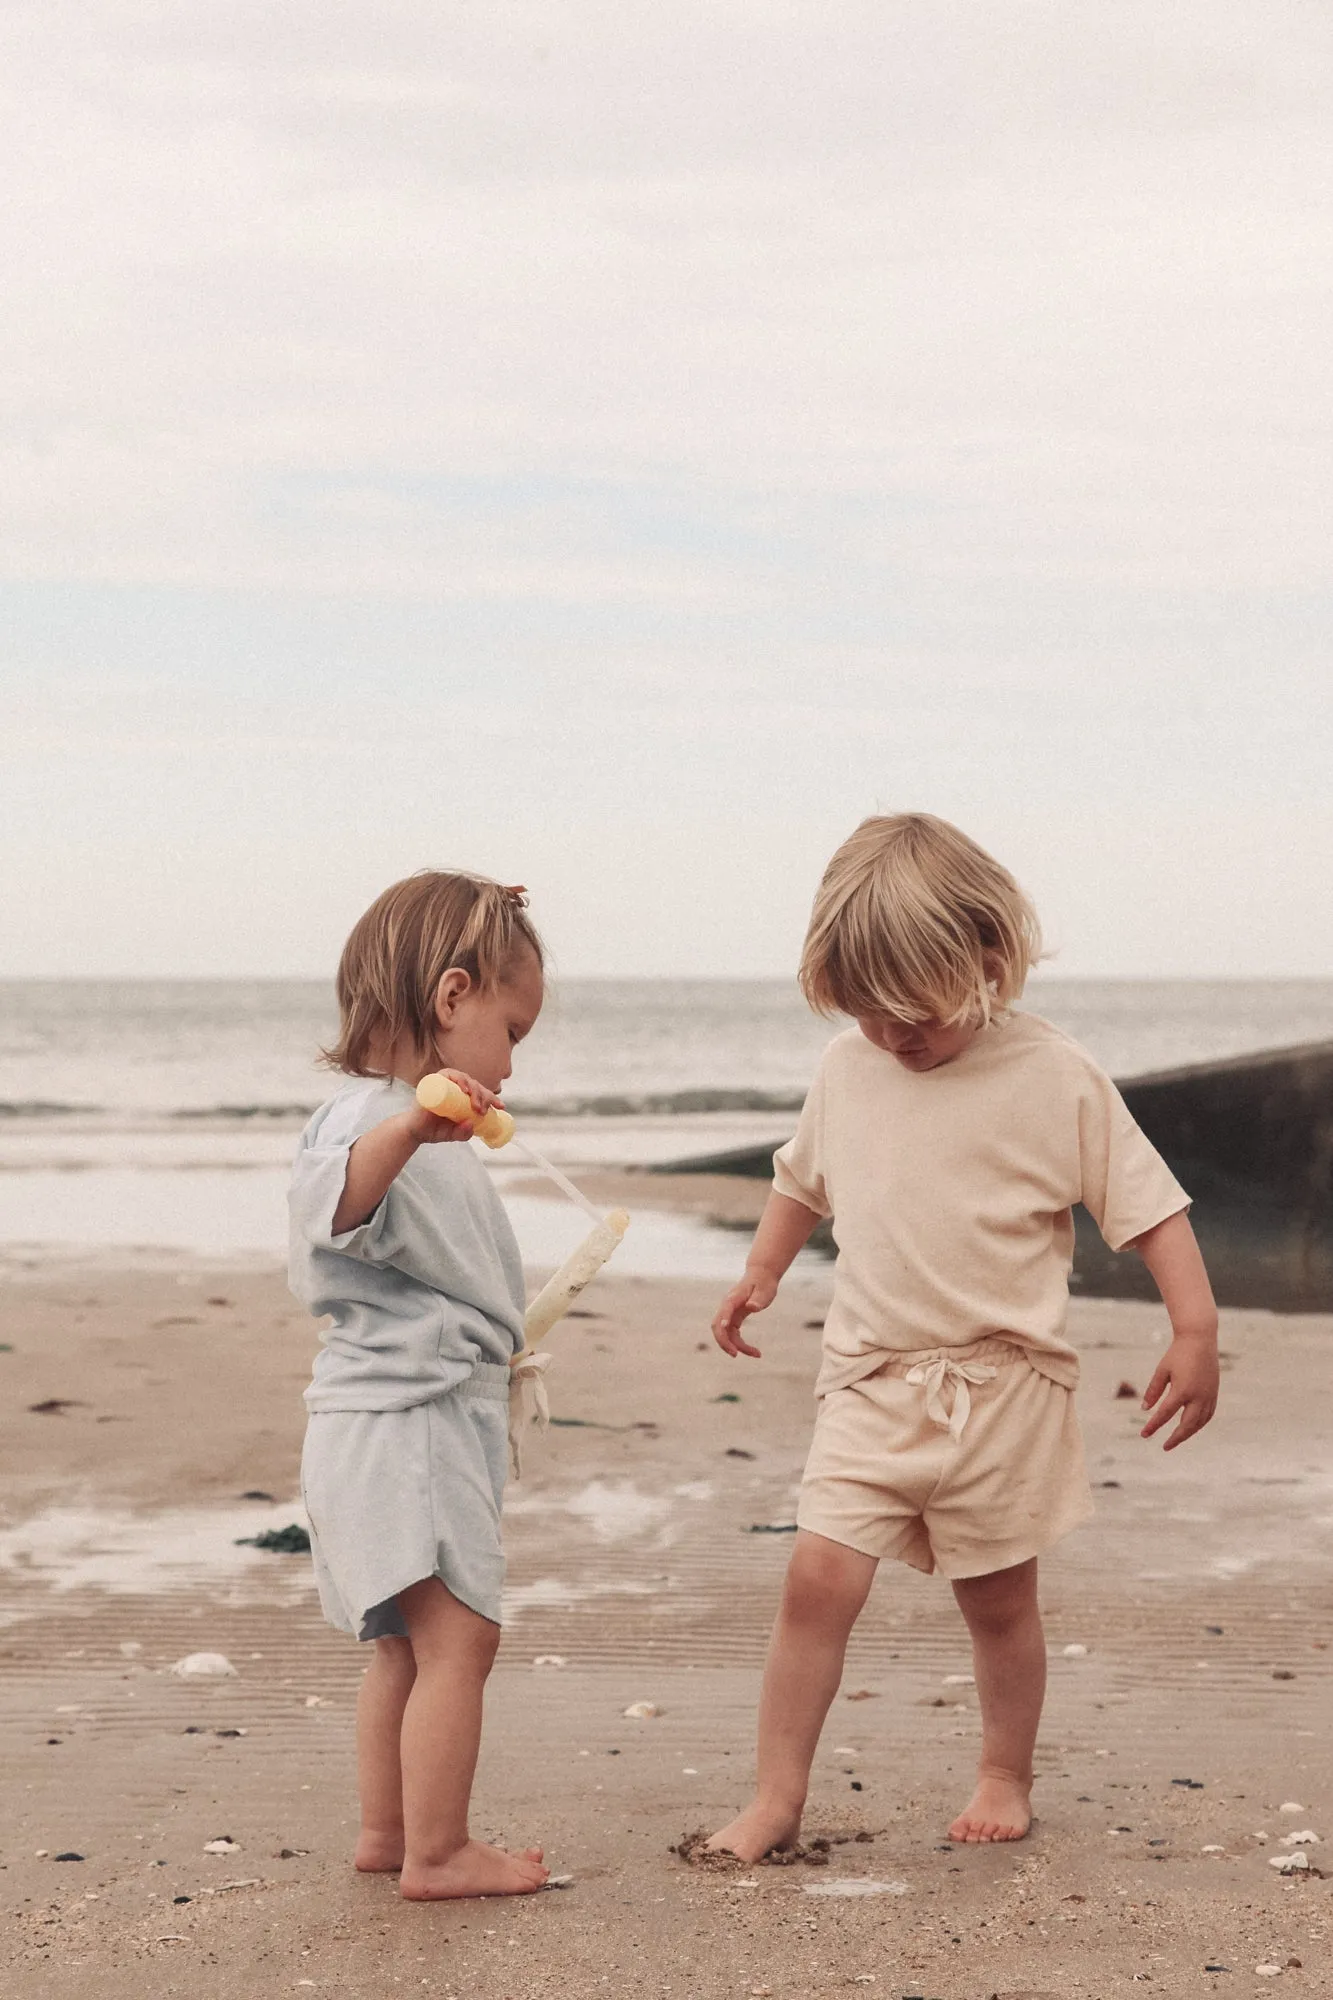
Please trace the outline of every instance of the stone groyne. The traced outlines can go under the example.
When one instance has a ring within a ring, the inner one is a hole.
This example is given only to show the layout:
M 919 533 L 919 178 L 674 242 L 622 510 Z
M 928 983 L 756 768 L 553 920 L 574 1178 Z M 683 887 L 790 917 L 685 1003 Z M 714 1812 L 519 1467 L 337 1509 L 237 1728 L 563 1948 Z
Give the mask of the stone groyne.
M 1138 1122 L 1193 1197 L 1192 1217 L 1221 1305 L 1291 1311 L 1333 1311 L 1333 1043 L 1319 1043 L 1175 1069 L 1120 1082 L 1119 1088 Z M 1154 1298 L 1153 1283 L 1137 1257 L 1108 1251 L 1090 1217 L 1078 1209 L 1072 1290 L 1094 1296 Z M 772 1144 L 677 1161 L 658 1171 L 768 1178 L 777 1137 Z

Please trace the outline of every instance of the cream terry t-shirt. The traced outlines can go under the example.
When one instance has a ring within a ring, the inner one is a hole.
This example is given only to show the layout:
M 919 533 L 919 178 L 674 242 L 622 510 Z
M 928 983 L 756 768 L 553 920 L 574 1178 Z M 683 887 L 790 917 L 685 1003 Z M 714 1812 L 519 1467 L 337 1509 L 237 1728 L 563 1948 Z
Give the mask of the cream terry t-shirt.
M 911 1072 L 852 1028 L 826 1049 L 792 1140 L 775 1154 L 775 1189 L 832 1221 L 838 1254 L 817 1396 L 872 1374 L 888 1353 L 955 1347 L 998 1335 L 1023 1348 L 1038 1371 L 1071 1389 L 1078 1380 L 1078 1356 L 1064 1337 L 1074 1236 L 1071 1207 L 1082 1201 L 1113 1251 L 1190 1204 L 1189 1198 L 1134 1121 L 1111 1080 L 1076 1043 L 1036 1015 L 1016 1013 L 992 1022 L 956 1059 L 925 1072 Z

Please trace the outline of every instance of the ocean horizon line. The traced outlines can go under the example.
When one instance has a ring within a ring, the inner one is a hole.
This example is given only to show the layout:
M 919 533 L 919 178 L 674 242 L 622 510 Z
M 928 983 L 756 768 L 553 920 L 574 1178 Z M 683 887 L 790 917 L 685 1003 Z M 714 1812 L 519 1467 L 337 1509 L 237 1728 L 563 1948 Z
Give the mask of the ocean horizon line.
M 264 973 L 0 973 L 0 988 L 87 985 L 135 988 L 209 986 L 332 987 L 334 975 Z M 1038 967 L 1029 976 L 1026 992 L 1037 986 L 1228 987 L 1282 986 L 1333 986 L 1333 973 L 1108 973 L 1055 971 Z M 608 987 L 646 986 L 777 987 L 796 989 L 795 974 L 724 974 L 686 973 L 620 974 L 556 972 L 551 984 Z

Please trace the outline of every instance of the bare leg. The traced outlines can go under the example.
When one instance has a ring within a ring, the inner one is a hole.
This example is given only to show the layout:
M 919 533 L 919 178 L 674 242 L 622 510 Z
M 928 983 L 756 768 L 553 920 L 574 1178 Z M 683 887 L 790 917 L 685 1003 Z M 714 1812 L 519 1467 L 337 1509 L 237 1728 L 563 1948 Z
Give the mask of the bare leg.
M 709 1840 L 708 1848 L 733 1853 L 746 1862 L 756 1861 L 773 1848 L 793 1845 L 799 1833 L 812 1762 L 827 1712 L 840 1683 L 847 1640 L 866 1599 L 877 1567 L 876 1559 L 803 1529 L 797 1534 L 767 1660 L 759 1713 L 757 1788 L 754 1802 Z
M 403 1637 L 387 1637 L 376 1640 L 372 1662 L 362 1681 L 357 1704 L 357 1753 L 361 1824 L 355 1855 L 355 1867 L 366 1872 L 393 1871 L 402 1867 L 404 1852 L 401 1733 L 404 1710 L 417 1673 L 410 1640 Z
M 976 1788 L 970 1803 L 948 1829 L 950 1838 L 968 1843 L 1022 1839 L 1030 1824 L 1034 1750 L 1046 1686 L 1046 1649 L 1037 1596 L 1037 1562 L 1035 1558 L 1013 1568 L 953 1583 L 955 1595 L 971 1633 L 975 1672 L 982 1717 L 982 1748 Z
M 547 1876 L 539 1848 L 514 1855 L 470 1838 L 467 1813 L 480 1742 L 484 1688 L 499 1640 L 499 1628 L 455 1599 L 437 1578 L 427 1579 L 398 1594 L 415 1658 L 416 1677 L 405 1706 L 400 1736 L 405 1847 L 400 1890 L 406 1898 L 419 1900 L 528 1893 L 541 1887 Z

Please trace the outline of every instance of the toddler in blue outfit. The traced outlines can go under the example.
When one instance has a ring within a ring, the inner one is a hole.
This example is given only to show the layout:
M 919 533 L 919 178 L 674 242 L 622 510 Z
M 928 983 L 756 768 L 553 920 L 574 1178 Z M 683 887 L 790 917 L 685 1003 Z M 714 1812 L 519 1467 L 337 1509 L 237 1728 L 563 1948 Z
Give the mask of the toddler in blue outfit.
M 515 1047 L 535 1024 L 543 1002 L 543 950 L 520 891 L 468 874 L 423 872 L 387 889 L 352 930 L 338 967 L 339 1038 L 325 1059 L 350 1079 L 311 1119 L 298 1148 L 290 1191 L 292 1291 L 317 1315 L 329 1317 L 309 1390 L 302 1482 L 322 1607 L 331 1623 L 376 1646 L 359 1695 L 357 1729 L 361 1826 L 354 1862 L 363 1871 L 401 1871 L 401 1893 L 412 1900 L 531 1892 L 547 1879 L 540 1848 L 508 1853 L 470 1838 L 467 1815 L 481 1729 L 483 1689 L 498 1645 L 503 1562 L 499 1514 L 507 1468 L 509 1364 L 523 1347 L 524 1296 L 520 1253 L 502 1203 L 467 1140 L 472 1124 L 441 1119 L 416 1104 L 420 1077 L 445 1068 L 468 1093 L 478 1118 L 499 1099 Z

